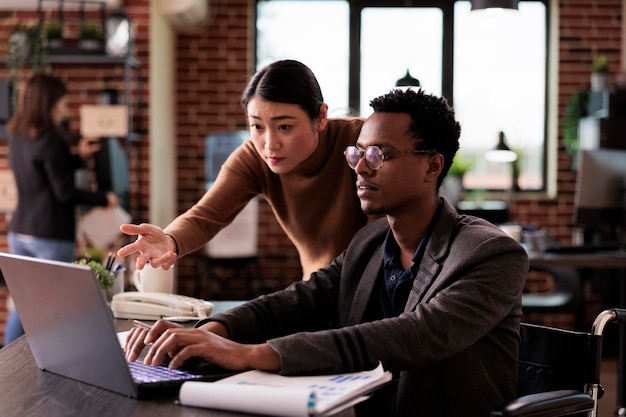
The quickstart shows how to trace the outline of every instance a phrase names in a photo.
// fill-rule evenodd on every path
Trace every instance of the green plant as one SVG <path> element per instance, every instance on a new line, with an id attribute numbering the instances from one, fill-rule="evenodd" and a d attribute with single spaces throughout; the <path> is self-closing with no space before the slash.
<path id="1" fill-rule="evenodd" d="M 607 73 L 609 69 L 609 64 L 607 56 L 603 55 L 600 55 L 593 59 L 592 64 L 593 72 L 598 73 Z"/>
<path id="2" fill-rule="evenodd" d="M 29 26 L 18 23 L 13 28 L 9 40 L 9 52 L 6 65 L 8 75 L 11 85 L 11 108 L 13 113 L 17 111 L 18 105 L 19 89 L 22 78 L 24 67 L 28 64 L 31 68 L 33 74 L 46 71 L 50 68 L 46 63 L 46 52 L 42 42 L 42 31 L 39 25 L 33 26 Z"/>
<path id="3" fill-rule="evenodd" d="M 46 35 L 46 39 L 50 40 L 53 39 L 62 39 L 63 37 L 63 32 L 61 24 L 59 21 L 50 21 L 45 24 L 44 31 Z"/>
<path id="4" fill-rule="evenodd" d="M 473 189 L 466 195 L 465 200 L 466 201 L 476 202 L 479 203 L 490 199 L 490 196 L 488 191 L 484 189 Z"/>
<path id="5" fill-rule="evenodd" d="M 95 260 L 91 259 L 82 258 L 74 263 L 82 265 L 87 265 L 91 267 L 94 271 L 98 280 L 100 287 L 104 290 L 108 290 L 112 289 L 115 283 L 115 275 L 111 272 L 106 269 L 101 263 Z"/>
<path id="6" fill-rule="evenodd" d="M 12 29 L 9 41 L 9 53 L 7 59 L 7 63 L 8 77 L 11 83 L 11 89 L 12 93 L 11 100 L 11 107 L 13 112 L 17 111 L 18 99 L 17 91 L 22 77 L 22 70 L 29 58 L 31 49 L 29 41 L 29 37 L 25 27 L 19 24 L 18 24 Z"/>
<path id="7" fill-rule="evenodd" d="M 96 40 L 98 41 L 102 39 L 102 32 L 99 25 L 93 22 L 85 22 L 80 26 L 79 33 L 79 39 L 84 40 Z"/>
<path id="8" fill-rule="evenodd" d="M 475 161 L 470 161 L 465 158 L 460 154 L 456 154 L 447 175 L 452 176 L 462 177 L 467 171 L 473 167 Z"/>
<path id="9" fill-rule="evenodd" d="M 580 120 L 588 115 L 588 106 L 589 94 L 587 90 L 579 89 L 572 94 L 566 107 L 562 122 L 563 139 L 565 147 L 570 154 L 575 155 L 578 151 L 579 147 L 578 128 Z"/>

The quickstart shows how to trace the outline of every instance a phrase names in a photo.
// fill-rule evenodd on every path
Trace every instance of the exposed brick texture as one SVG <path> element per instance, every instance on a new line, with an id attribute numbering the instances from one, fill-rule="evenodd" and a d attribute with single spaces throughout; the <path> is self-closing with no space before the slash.
<path id="1" fill-rule="evenodd" d="M 245 125 L 243 112 L 239 105 L 239 93 L 253 69 L 254 2 L 250 0 L 212 2 L 214 18 L 210 27 L 199 33 L 177 35 L 177 66 L 176 98 L 177 118 L 177 167 L 178 212 L 183 212 L 199 199 L 204 190 L 204 139 L 212 132 L 237 129 Z M 579 88 L 588 86 L 593 58 L 601 53 L 607 55 L 611 63 L 610 72 L 613 79 L 621 66 L 621 38 L 622 0 L 560 0 L 558 11 L 559 65 L 558 108 L 561 115 L 572 92 Z M 149 0 L 125 1 L 129 15 L 134 19 L 136 39 L 134 53 L 141 63 L 139 74 L 141 89 L 133 83 L 133 96 L 144 111 L 134 124 L 142 126 L 141 141 L 133 145 L 131 151 L 131 186 L 132 214 L 136 222 L 146 221 L 148 214 L 149 171 L 148 160 L 149 139 L 147 105 L 150 95 L 148 89 L 148 64 Z M 557 199 L 515 197 L 512 216 L 522 222 L 545 228 L 561 243 L 570 243 L 572 231 L 569 225 L 572 214 L 575 174 L 570 170 L 571 158 L 566 152 L 559 133 L 558 158 Z M 267 204 L 263 201 L 260 206 L 259 239 L 260 260 L 259 267 L 267 288 L 279 288 L 301 277 L 297 253 L 276 222 Z M 72 129 L 78 130 L 78 105 L 98 101 L 100 92 L 107 84 L 123 90 L 123 68 L 105 65 L 64 65 L 55 66 L 54 71 L 68 82 L 70 89 L 69 106 L 72 117 Z M 25 23 L 35 23 L 35 12 L 2 11 L 0 15 L 0 56 L 6 56 L 9 32 L 18 19 Z M 179 292 L 189 294 L 192 289 L 196 272 L 193 257 L 179 260 Z M 0 213 L 0 251 L 6 251 L 6 216 Z M 0 169 L 7 169 L 5 140 L 0 138 Z M 0 289 L 0 329 L 5 319 L 6 306 Z M 203 295 L 217 300 L 221 294 L 213 293 Z M 6 69 L 0 65 L 0 77 L 6 76 Z M 233 282 L 233 288 L 241 288 L 241 283 Z M 103 81 L 109 77 L 109 84 Z"/>

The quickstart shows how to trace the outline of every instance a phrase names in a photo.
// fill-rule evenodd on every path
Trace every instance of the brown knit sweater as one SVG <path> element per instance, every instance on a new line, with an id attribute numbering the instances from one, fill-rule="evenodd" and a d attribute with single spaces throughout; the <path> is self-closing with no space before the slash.
<path id="1" fill-rule="evenodd" d="M 223 166 L 214 184 L 194 206 L 174 220 L 164 231 L 174 237 L 178 245 L 180 255 L 185 255 L 201 247 L 232 221 L 253 197 L 260 194 L 268 201 L 278 221 L 298 251 L 305 280 L 314 271 L 326 265 L 346 248 L 354 234 L 368 221 L 360 208 L 360 203 L 355 191 L 355 174 L 347 165 L 343 152 L 346 146 L 355 144 L 362 125 L 362 119 L 329 119 L 327 127 L 320 135 L 318 148 L 310 157 L 291 172 L 280 175 L 273 173 L 255 150 L 252 142 L 247 141 L 232 153 Z"/>

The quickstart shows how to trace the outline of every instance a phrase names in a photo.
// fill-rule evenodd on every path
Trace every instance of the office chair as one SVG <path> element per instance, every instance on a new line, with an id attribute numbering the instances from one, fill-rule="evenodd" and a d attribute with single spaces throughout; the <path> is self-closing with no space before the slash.
<path id="1" fill-rule="evenodd" d="M 521 338 L 519 359 L 518 390 L 519 397 L 491 412 L 491 417 L 553 417 L 574 414 L 596 417 L 598 401 L 603 396 L 603 389 L 599 382 L 602 350 L 602 339 L 605 326 L 610 322 L 622 323 L 626 322 L 626 309 L 610 309 L 602 312 L 595 318 L 591 332 L 573 331 L 525 323 L 521 325 Z"/>
<path id="2" fill-rule="evenodd" d="M 554 268 L 533 268 L 528 274 L 544 274 L 552 278 L 554 285 L 550 291 L 542 292 L 534 292 L 524 293 L 522 297 L 522 309 L 525 321 L 529 321 L 528 315 L 534 313 L 546 314 L 547 313 L 574 313 L 574 325 L 576 330 L 581 330 L 583 325 L 582 298 L 582 292 L 580 280 L 576 269 L 568 267 L 558 267 Z"/>

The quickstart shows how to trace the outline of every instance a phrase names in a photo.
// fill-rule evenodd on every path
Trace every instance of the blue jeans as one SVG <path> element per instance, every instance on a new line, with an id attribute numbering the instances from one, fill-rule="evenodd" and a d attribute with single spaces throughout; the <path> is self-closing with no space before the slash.
<path id="1" fill-rule="evenodd" d="M 75 243 L 71 241 L 41 238 L 13 233 L 9 232 L 7 236 L 9 249 L 11 253 L 25 256 L 29 256 L 37 258 L 61 261 L 66 262 L 73 262 L 75 259 Z M 4 346 L 8 344 L 25 333 L 16 309 L 13 309 L 8 318 L 5 330 Z"/>

